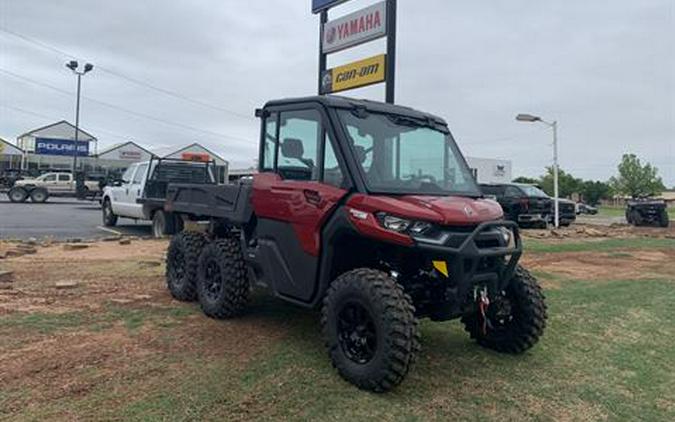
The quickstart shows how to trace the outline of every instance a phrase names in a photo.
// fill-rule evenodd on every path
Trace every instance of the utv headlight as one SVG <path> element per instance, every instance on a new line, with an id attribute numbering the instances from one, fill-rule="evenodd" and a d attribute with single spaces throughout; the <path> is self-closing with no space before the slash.
<path id="1" fill-rule="evenodd" d="M 376 216 L 381 225 L 386 229 L 400 233 L 405 233 L 413 235 L 421 235 L 433 226 L 429 223 L 421 221 L 416 221 L 394 216 L 384 213 L 378 213 Z"/>
<path id="2" fill-rule="evenodd" d="M 513 232 L 509 229 L 505 227 L 498 227 L 498 231 L 500 232 L 504 244 L 508 246 L 510 244 L 513 237 Z"/>

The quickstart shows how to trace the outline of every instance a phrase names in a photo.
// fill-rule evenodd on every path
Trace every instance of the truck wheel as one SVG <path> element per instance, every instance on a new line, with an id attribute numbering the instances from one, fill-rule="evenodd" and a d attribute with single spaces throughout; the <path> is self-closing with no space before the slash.
<path id="1" fill-rule="evenodd" d="M 247 277 L 246 268 L 239 241 L 235 239 L 229 238 L 215 240 L 205 247 L 199 257 L 197 285 L 197 295 L 203 312 L 210 317 L 220 319 L 230 318 L 240 315 L 247 306 L 249 294 L 249 283 Z"/>
<path id="2" fill-rule="evenodd" d="M 659 224 L 660 222 L 660 227 L 662 227 L 664 228 L 669 226 L 669 217 L 667 212 L 664 208 L 664 210 L 662 210 L 660 215 L 660 219 Z"/>
<path id="3" fill-rule="evenodd" d="M 526 270 L 519 265 L 504 294 L 488 305 L 485 322 L 477 310 L 461 318 L 467 332 L 482 346 L 499 352 L 515 354 L 523 353 L 534 345 L 542 334 L 546 324 L 547 314 L 547 309 L 542 291 L 535 278 Z"/>
<path id="4" fill-rule="evenodd" d="M 111 204 L 110 199 L 106 198 L 103 203 L 102 208 L 102 213 L 103 225 L 107 227 L 112 227 L 116 225 L 118 220 L 118 216 L 114 214 Z"/>
<path id="5" fill-rule="evenodd" d="M 165 214 L 163 210 L 158 210 L 153 214 L 152 225 L 152 233 L 155 238 L 161 238 L 165 236 L 175 234 L 175 222 L 173 216 Z"/>
<path id="6" fill-rule="evenodd" d="M 356 269 L 342 275 L 333 281 L 325 296 L 323 303 L 321 324 L 327 348 L 333 365 L 344 379 L 362 389 L 378 392 L 388 391 L 402 382 L 409 370 L 420 348 L 418 324 L 410 297 L 404 293 L 400 285 L 384 272 L 372 269 Z"/>
<path id="7" fill-rule="evenodd" d="M 30 197 L 32 202 L 37 203 L 42 203 L 46 202 L 49 197 L 49 194 L 47 190 L 43 188 L 37 188 L 32 191 L 31 190 Z"/>
<path id="8" fill-rule="evenodd" d="M 196 288 L 198 261 L 201 252 L 208 241 L 204 234 L 192 232 L 182 232 L 171 240 L 167 253 L 166 278 L 167 286 L 173 297 L 181 301 L 192 301 L 196 299 Z"/>
<path id="9" fill-rule="evenodd" d="M 14 187 L 8 192 L 8 196 L 11 202 L 16 203 L 20 203 L 25 202 L 28 197 L 28 192 L 24 189 L 20 187 Z"/>

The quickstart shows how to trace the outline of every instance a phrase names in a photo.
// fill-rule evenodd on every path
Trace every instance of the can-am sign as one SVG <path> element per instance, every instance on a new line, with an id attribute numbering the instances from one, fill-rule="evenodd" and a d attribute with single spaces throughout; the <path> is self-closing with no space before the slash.
<path id="1" fill-rule="evenodd" d="M 327 22 L 324 26 L 322 40 L 322 49 L 324 53 L 329 53 L 334 52 L 367 42 L 382 37 L 386 35 L 386 4 L 384 1 L 366 8 L 332 21 Z"/>
<path id="2" fill-rule="evenodd" d="M 56 139 L 36 138 L 36 145 L 35 150 L 36 154 L 64 156 L 71 156 L 75 155 L 75 140 Z M 89 152 L 89 141 L 77 141 L 77 156 L 88 156 Z"/>
<path id="3" fill-rule="evenodd" d="M 333 68 L 326 70 L 322 76 L 321 94 L 328 94 L 346 90 L 370 85 L 384 81 L 386 77 L 386 55 L 382 54 L 377 56 Z"/>

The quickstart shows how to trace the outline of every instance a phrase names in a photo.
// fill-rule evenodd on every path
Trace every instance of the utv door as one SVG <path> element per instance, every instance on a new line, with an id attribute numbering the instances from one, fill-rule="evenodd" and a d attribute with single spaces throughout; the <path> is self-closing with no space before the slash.
<path id="1" fill-rule="evenodd" d="M 261 150 L 261 172 L 254 177 L 252 203 L 256 217 L 261 259 L 266 283 L 272 287 L 278 295 L 300 302 L 310 302 L 316 292 L 321 240 L 321 228 L 336 208 L 339 201 L 347 194 L 348 190 L 334 147 L 324 112 L 319 107 L 306 106 L 300 109 L 296 108 L 272 110 L 266 118 Z"/>

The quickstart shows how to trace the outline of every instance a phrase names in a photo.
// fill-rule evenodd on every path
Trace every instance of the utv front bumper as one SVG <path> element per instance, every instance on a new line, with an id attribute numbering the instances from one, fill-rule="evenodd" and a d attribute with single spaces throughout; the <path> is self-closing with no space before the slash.
<path id="1" fill-rule="evenodd" d="M 427 261 L 427 267 L 431 267 L 432 282 L 441 284 L 446 291 L 445 295 L 448 303 L 444 305 L 445 318 L 454 317 L 462 313 L 462 308 L 477 288 L 487 288 L 490 296 L 505 290 L 512 277 L 522 252 L 522 242 L 517 223 L 509 221 L 484 222 L 473 229 L 444 227 L 431 237 L 413 237 L 416 243 L 415 247 L 421 252 Z"/>

